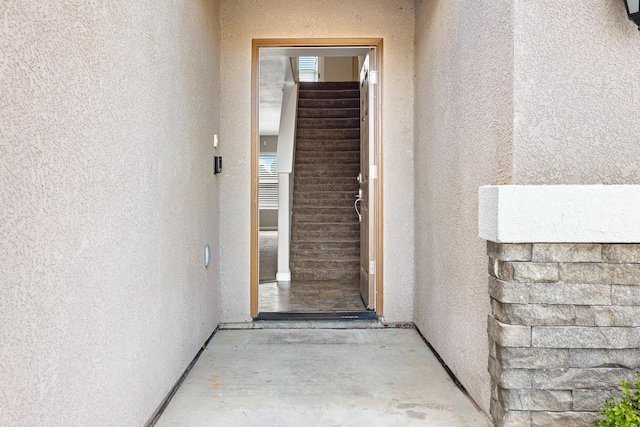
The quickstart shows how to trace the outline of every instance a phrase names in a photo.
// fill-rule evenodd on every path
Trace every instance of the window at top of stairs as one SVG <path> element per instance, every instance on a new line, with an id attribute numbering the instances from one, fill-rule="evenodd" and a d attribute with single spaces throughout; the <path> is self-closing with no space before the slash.
<path id="1" fill-rule="evenodd" d="M 298 57 L 299 81 L 302 82 L 317 82 L 319 77 L 318 68 L 318 57 Z"/>

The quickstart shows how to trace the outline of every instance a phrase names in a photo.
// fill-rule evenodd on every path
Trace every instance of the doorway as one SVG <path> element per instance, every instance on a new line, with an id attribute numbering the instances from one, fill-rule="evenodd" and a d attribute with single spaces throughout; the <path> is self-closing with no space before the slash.
<path id="1" fill-rule="evenodd" d="M 382 315 L 382 164 L 380 108 L 381 100 L 382 39 L 260 39 L 252 42 L 252 151 L 251 272 L 251 315 L 255 318 L 353 318 Z M 342 77 L 328 77 L 339 72 L 332 64 L 342 64 Z"/>

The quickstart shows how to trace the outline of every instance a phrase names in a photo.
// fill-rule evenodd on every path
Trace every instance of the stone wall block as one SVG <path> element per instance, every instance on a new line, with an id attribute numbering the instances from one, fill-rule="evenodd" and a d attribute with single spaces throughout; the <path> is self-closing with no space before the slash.
<path id="1" fill-rule="evenodd" d="M 494 260 L 493 265 L 493 273 L 492 275 L 498 279 L 506 281 L 510 281 L 513 275 L 513 270 L 510 262 Z"/>
<path id="2" fill-rule="evenodd" d="M 539 390 L 525 389 L 521 390 L 515 389 L 499 389 L 498 392 L 500 400 L 506 410 L 527 411 L 539 411 L 543 410 L 548 411 L 568 411 L 572 409 L 572 392 L 568 390 Z"/>
<path id="3" fill-rule="evenodd" d="M 498 277 L 504 280 L 527 283 L 534 282 L 539 282 L 543 283 L 559 281 L 559 267 L 557 263 L 543 263 L 521 262 L 510 262 L 501 267 L 501 274 L 505 277 Z"/>
<path id="4" fill-rule="evenodd" d="M 615 284 L 640 286 L 640 264 L 606 264 L 608 277 L 609 277 L 609 283 Z"/>
<path id="5" fill-rule="evenodd" d="M 603 261 L 609 263 L 640 263 L 640 245 L 634 244 L 605 244 L 602 249 Z"/>
<path id="6" fill-rule="evenodd" d="M 536 262 L 602 262 L 602 244 L 551 244 L 537 243 L 533 244 L 531 261 Z"/>
<path id="7" fill-rule="evenodd" d="M 590 284 L 607 284 L 611 283 L 611 278 L 606 264 L 596 263 L 559 263 L 559 271 L 560 281 L 565 283 Z"/>
<path id="8" fill-rule="evenodd" d="M 494 421 L 496 422 L 495 427 L 531 427 L 531 412 L 527 411 L 506 411 L 497 399 L 492 399 L 490 405 L 490 413 Z"/>
<path id="9" fill-rule="evenodd" d="M 512 325 L 505 324 L 498 321 L 491 315 L 488 318 L 488 332 L 490 340 L 501 346 L 516 347 L 527 347 L 531 345 L 531 327 L 528 326 Z"/>
<path id="10" fill-rule="evenodd" d="M 529 347 L 506 347 L 496 346 L 496 359 L 503 368 L 512 369 L 536 369 L 565 368 L 570 366 L 570 350 L 566 349 L 537 348 Z"/>
<path id="11" fill-rule="evenodd" d="M 519 325 L 543 326 L 566 325 L 575 325 L 577 321 L 574 306 L 566 305 L 515 304 L 503 304 L 493 299 L 491 301 L 493 315 L 498 320 L 503 323 Z"/>
<path id="12" fill-rule="evenodd" d="M 618 399 L 622 396 L 622 392 L 618 389 L 613 388 L 611 389 L 603 389 L 597 390 L 583 389 L 573 390 L 573 411 L 590 412 L 597 412 L 603 406 L 603 402 L 610 399 L 614 394 Z"/>
<path id="13" fill-rule="evenodd" d="M 557 304 L 592 305 L 592 304 L 603 305 L 611 304 L 611 285 L 581 283 L 559 284 L 531 283 L 529 286 L 529 303 Z"/>
<path id="14" fill-rule="evenodd" d="M 640 369 L 640 348 L 634 348 L 630 349 L 569 349 L 569 367 L 591 368 L 602 367 L 616 367 L 625 368 L 631 370 L 636 370 Z"/>
<path id="15" fill-rule="evenodd" d="M 531 341 L 533 347 L 558 348 L 590 348 L 594 349 L 601 348 L 617 349 L 628 348 L 636 348 L 640 347 L 640 328 L 626 327 L 596 327 L 562 326 L 558 327 L 542 326 L 534 326 L 532 329 L 532 336 Z"/>
<path id="16" fill-rule="evenodd" d="M 613 304 L 624 306 L 640 306 L 640 286 L 632 285 L 612 285 L 612 300 Z"/>
<path id="17" fill-rule="evenodd" d="M 489 277 L 489 293 L 491 297 L 498 301 L 508 303 L 527 303 L 529 292 L 527 283 L 521 283 L 507 282 L 493 277 Z"/>
<path id="18" fill-rule="evenodd" d="M 510 411 L 505 411 L 503 421 L 502 427 L 527 427 L 531 426 L 531 411 Z"/>
<path id="19" fill-rule="evenodd" d="M 570 368 L 568 369 L 558 369 L 536 370 L 533 373 L 533 388 L 537 389 L 556 390 L 589 389 L 608 389 L 618 387 L 620 378 L 627 378 L 632 379 L 635 375 L 635 371 L 621 368 Z"/>
<path id="20" fill-rule="evenodd" d="M 499 322 L 515 325 L 544 326 L 591 326 L 614 327 L 640 327 L 640 305 L 631 305 L 627 306 L 617 305 L 558 305 L 536 304 L 503 304 L 491 298 L 492 313 Z"/>
<path id="21" fill-rule="evenodd" d="M 538 427 L 585 427 L 592 426 L 594 421 L 604 418 L 597 413 L 583 412 L 532 412 L 531 417 L 531 425 Z"/>
<path id="22" fill-rule="evenodd" d="M 595 306 L 573 306 L 575 315 L 575 324 L 579 326 L 594 326 L 613 327 L 617 326 L 624 327 L 640 327 L 640 305 L 630 306 L 613 305 L 605 306 Z M 615 292 L 613 298 L 615 303 L 620 304 L 620 301 L 616 302 Z"/>
<path id="23" fill-rule="evenodd" d="M 487 254 L 489 258 L 491 258 L 502 261 L 531 261 L 532 257 L 532 244 L 500 244 L 488 241 L 487 244 Z"/>
<path id="24" fill-rule="evenodd" d="M 494 383 L 501 388 L 510 389 L 530 389 L 532 386 L 532 371 L 527 369 L 504 369 L 496 359 L 490 358 L 489 363 L 489 372 Z"/>

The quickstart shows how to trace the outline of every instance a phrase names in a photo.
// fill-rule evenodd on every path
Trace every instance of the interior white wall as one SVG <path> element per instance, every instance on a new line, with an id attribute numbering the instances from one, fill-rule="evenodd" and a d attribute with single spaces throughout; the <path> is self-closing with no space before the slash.
<path id="1" fill-rule="evenodd" d="M 586 8 L 584 3 L 555 0 L 516 0 L 515 5 L 515 25 L 514 97 L 515 101 L 514 132 L 514 184 L 640 184 L 640 121 L 637 116 L 640 109 L 640 34 L 636 25 L 627 18 L 623 1 L 605 1 L 589 2 Z"/>
<path id="2" fill-rule="evenodd" d="M 291 0 L 221 0 L 222 34 L 222 74 L 221 151 L 225 160 L 225 172 L 220 176 L 221 206 L 220 230 L 221 246 L 222 318 L 224 322 L 250 321 L 249 299 L 250 279 L 250 211 L 251 83 L 251 38 L 301 38 L 384 37 L 383 104 L 384 184 L 384 241 L 384 317 L 391 321 L 411 321 L 413 317 L 412 305 L 414 273 L 413 250 L 413 56 L 414 0 L 370 0 L 306 2 Z"/>
<path id="3" fill-rule="evenodd" d="M 490 398 L 488 364 L 487 316 L 490 310 L 488 297 L 485 242 L 477 236 L 478 187 L 487 184 L 510 182 L 513 105 L 513 9 L 511 0 L 483 0 L 474 2 L 471 9 L 467 3 L 441 0 L 418 0 L 416 4 L 415 67 L 415 211 L 416 279 L 414 322 L 478 404 L 488 413 Z"/>
<path id="4" fill-rule="evenodd" d="M 354 61 L 353 57 L 325 57 L 323 60 L 323 70 L 322 81 L 331 82 L 353 81 L 358 79 L 354 79 Z"/>
<path id="5" fill-rule="evenodd" d="M 273 154 L 277 153 L 277 149 L 278 135 L 274 136 L 268 135 L 270 136 L 261 135 L 260 138 L 261 143 L 260 148 L 260 153 L 266 153 Z"/>
<path id="6" fill-rule="evenodd" d="M 81 0 L 0 3 L 0 226 L 0 425 L 101 426 L 143 426 L 219 322 L 218 237 L 218 183 L 212 173 L 213 135 L 219 127 L 219 24 L 215 1 L 148 0 L 132 2 L 89 2 Z M 206 270 L 203 264 L 204 245 L 208 243 L 214 250 L 213 264 Z"/>

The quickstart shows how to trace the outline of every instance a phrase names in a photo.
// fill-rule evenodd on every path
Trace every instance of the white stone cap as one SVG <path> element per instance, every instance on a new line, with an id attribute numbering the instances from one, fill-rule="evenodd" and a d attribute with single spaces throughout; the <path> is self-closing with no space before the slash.
<path id="1" fill-rule="evenodd" d="M 479 188 L 479 236 L 483 239 L 499 243 L 640 243 L 640 185 L 507 185 L 503 186 L 484 186 Z"/>

